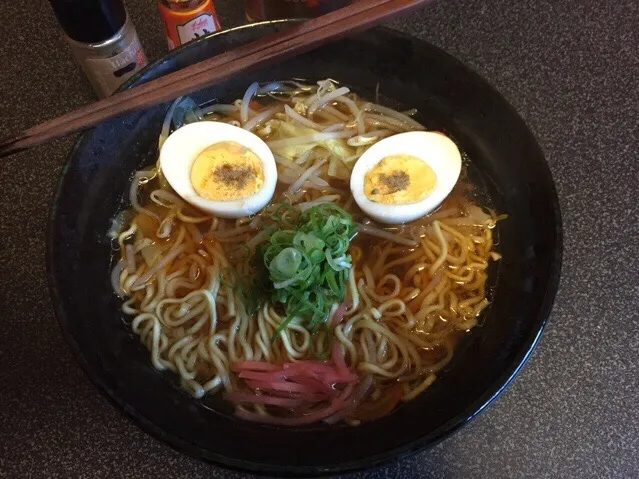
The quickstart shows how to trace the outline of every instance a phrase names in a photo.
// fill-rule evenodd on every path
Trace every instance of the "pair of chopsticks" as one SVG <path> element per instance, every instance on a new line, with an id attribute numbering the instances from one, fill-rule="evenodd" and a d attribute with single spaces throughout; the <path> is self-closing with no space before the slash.
<path id="1" fill-rule="evenodd" d="M 229 78 L 235 74 L 258 68 L 306 52 L 326 43 L 369 28 L 397 15 L 407 12 L 428 2 L 430 0 L 359 0 L 348 6 L 295 26 L 285 31 L 270 35 L 248 44 L 167 75 L 139 86 L 122 92 L 26 130 L 16 136 L 0 140 L 0 157 L 7 156 L 53 139 L 84 130 L 113 117 L 134 110 L 147 108 L 199 90 Z"/>

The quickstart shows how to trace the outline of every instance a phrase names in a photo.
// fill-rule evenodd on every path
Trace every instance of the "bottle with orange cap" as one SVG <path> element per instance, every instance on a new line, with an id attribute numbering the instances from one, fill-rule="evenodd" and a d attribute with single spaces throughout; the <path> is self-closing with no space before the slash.
<path id="1" fill-rule="evenodd" d="M 158 6 L 160 14 L 164 23 L 166 32 L 168 45 L 170 50 L 197 38 L 219 30 L 220 26 L 212 0 L 158 0 Z"/>

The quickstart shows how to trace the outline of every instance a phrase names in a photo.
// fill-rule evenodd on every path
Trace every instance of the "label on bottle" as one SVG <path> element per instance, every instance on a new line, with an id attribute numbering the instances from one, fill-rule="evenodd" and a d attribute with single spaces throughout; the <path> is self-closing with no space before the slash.
<path id="1" fill-rule="evenodd" d="M 122 84 L 147 64 L 147 60 L 137 35 L 136 35 L 132 42 L 119 53 L 109 58 L 88 58 L 84 60 L 87 71 L 90 81 L 101 96 L 109 96 Z"/>
<path id="2" fill-rule="evenodd" d="M 217 29 L 215 18 L 211 13 L 204 12 L 193 18 L 183 25 L 178 25 L 177 28 L 180 44 L 184 44 L 192 40 L 216 31 Z"/>

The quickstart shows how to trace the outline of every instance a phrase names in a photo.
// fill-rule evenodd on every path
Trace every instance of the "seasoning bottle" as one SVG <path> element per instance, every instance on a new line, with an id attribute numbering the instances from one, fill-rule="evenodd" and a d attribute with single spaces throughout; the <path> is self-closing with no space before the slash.
<path id="1" fill-rule="evenodd" d="M 122 0 L 50 0 L 55 14 L 64 31 L 66 40 L 98 96 L 102 98 L 110 95 L 124 82 L 147 64 L 146 58 L 135 29 L 129 18 Z"/>
<path id="2" fill-rule="evenodd" d="M 287 18 L 303 18 L 319 16 L 352 3 L 355 0 L 244 0 L 245 11 L 247 19 L 252 22 L 258 21 Z"/>
<path id="3" fill-rule="evenodd" d="M 169 50 L 186 43 L 192 40 L 216 31 L 220 29 L 219 23 L 214 6 L 213 0 L 158 0 L 158 8 L 162 19 L 164 23 Z"/>

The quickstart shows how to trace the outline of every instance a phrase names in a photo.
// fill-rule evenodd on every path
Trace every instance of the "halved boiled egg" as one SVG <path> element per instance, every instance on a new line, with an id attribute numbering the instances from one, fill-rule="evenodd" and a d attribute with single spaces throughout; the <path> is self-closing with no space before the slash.
<path id="1" fill-rule="evenodd" d="M 188 124 L 177 130 L 167 138 L 160 152 L 160 165 L 163 173 L 172 188 L 185 200 L 201 210 L 223 218 L 236 218 L 254 214 L 266 206 L 273 196 L 277 181 L 277 170 L 275 161 L 272 153 L 264 141 L 249 131 L 225 123 L 206 121 Z"/>
<path id="2" fill-rule="evenodd" d="M 435 132 L 408 132 L 389 137 L 375 144 L 362 155 L 355 165 L 351 174 L 350 184 L 353 197 L 363 212 L 379 222 L 393 224 L 408 222 L 426 215 L 435 209 L 449 194 L 458 180 L 461 170 L 461 155 L 455 143 L 443 134 Z"/>

